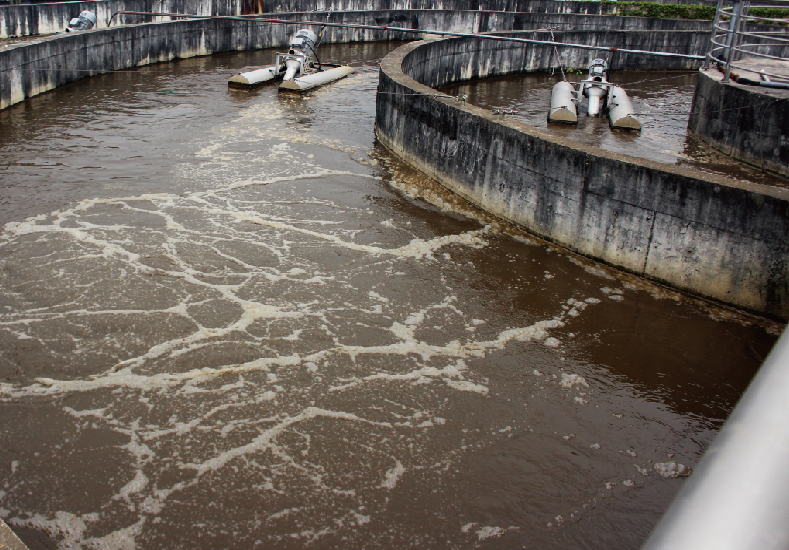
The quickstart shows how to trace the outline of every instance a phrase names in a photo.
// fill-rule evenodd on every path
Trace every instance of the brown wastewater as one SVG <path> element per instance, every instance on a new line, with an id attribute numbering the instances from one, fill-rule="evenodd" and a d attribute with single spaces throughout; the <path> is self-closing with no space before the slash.
<path id="1" fill-rule="evenodd" d="M 272 50 L 191 59 L 87 79 L 0 111 L 0 515 L 31 549 L 312 548 L 427 548 L 632 549 L 640 546 L 696 465 L 774 342 L 782 326 L 679 294 L 585 259 L 492 220 L 404 164 L 375 142 L 374 125 L 378 62 L 397 44 L 322 46 L 321 58 L 355 65 L 356 74 L 303 96 L 278 94 L 274 86 L 247 93 L 227 89 L 227 78 L 240 68 L 270 64 Z"/>

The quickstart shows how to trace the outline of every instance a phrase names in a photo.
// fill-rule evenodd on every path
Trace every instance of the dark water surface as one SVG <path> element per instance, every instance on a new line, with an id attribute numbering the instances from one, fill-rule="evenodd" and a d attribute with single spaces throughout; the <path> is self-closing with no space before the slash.
<path id="1" fill-rule="evenodd" d="M 721 175 L 748 182 L 784 187 L 789 186 L 787 178 L 763 172 L 758 168 L 737 161 L 704 143 L 687 128 L 697 77 L 697 71 L 615 71 L 610 74 L 610 81 L 624 88 L 642 125 L 642 131 L 611 130 L 607 116 L 591 117 L 587 115 L 587 99 L 583 97 L 578 109 L 579 120 L 577 125 L 547 122 L 552 87 L 562 79 L 557 69 L 553 75 L 549 73 L 534 73 L 484 79 L 445 87 L 441 90 L 454 96 L 466 94 L 469 103 L 486 108 L 512 110 L 506 117 L 549 131 L 557 136 L 602 148 L 609 151 Z M 577 83 L 587 77 L 586 72 L 566 74 L 568 81 Z"/>
<path id="2" fill-rule="evenodd" d="M 693 468 L 773 343 L 781 327 L 689 299 L 564 252 L 495 223 L 395 159 L 375 143 L 373 131 L 377 63 L 395 44 L 322 47 L 322 57 L 355 64 L 358 73 L 303 97 L 278 95 L 274 86 L 250 93 L 227 91 L 228 69 L 270 62 L 271 51 L 198 58 L 85 80 L 0 112 L 0 453 L 0 514 L 33 549 L 282 548 L 638 548 L 684 480 L 661 477 L 653 465 L 674 460 Z"/>

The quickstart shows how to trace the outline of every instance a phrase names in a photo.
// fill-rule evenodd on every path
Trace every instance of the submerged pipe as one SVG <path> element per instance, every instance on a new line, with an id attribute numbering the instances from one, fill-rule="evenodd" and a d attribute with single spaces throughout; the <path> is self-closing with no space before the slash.
<path id="1" fill-rule="evenodd" d="M 160 12 L 120 11 L 114 13 L 110 19 L 108 26 L 117 15 L 140 15 L 205 19 L 222 19 L 251 21 L 274 24 L 299 25 L 305 25 L 399 32 L 418 34 L 429 34 L 441 36 L 460 37 L 472 37 L 500 41 L 557 46 L 561 46 L 578 49 L 618 51 L 618 52 L 665 57 L 676 57 L 695 60 L 704 61 L 705 56 L 667 52 L 659 52 L 609 47 L 592 46 L 584 44 L 576 44 L 542 40 L 498 36 L 489 34 L 453 32 L 385 26 L 303 20 L 296 21 L 264 18 L 252 16 L 202 16 L 198 15 Z"/>

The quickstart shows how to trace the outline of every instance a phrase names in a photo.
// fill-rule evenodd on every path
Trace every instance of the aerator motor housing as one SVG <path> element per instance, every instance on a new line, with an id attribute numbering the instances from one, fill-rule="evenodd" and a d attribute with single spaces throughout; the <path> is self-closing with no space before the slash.
<path id="1" fill-rule="evenodd" d="M 85 10 L 80 13 L 78 17 L 71 19 L 67 28 L 66 27 L 66 32 L 75 32 L 93 29 L 97 21 L 96 15 L 92 11 Z"/>

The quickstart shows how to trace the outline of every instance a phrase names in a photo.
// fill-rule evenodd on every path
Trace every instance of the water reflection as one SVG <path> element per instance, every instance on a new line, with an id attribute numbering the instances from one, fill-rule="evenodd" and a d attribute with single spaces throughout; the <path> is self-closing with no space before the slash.
<path id="1" fill-rule="evenodd" d="M 442 547 L 637 548 L 683 482 L 658 476 L 652 465 L 669 457 L 693 467 L 771 345 L 779 326 L 690 299 L 583 259 L 494 221 L 390 155 L 373 140 L 377 62 L 394 44 L 333 46 L 332 56 L 359 64 L 357 74 L 298 98 L 280 96 L 273 87 L 242 95 L 227 91 L 228 70 L 256 64 L 257 53 L 223 55 L 87 80 L 0 113 L 0 122 L 15 129 L 0 136 L 0 200 L 3 229 L 0 245 L 0 444 L 0 513 L 32 548 L 285 548 Z"/>

